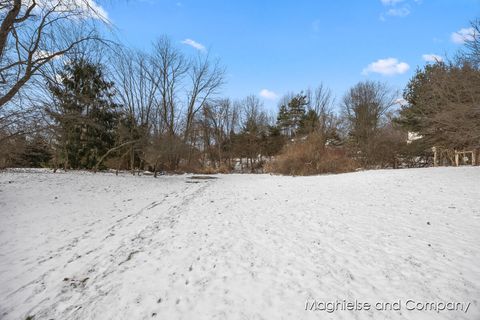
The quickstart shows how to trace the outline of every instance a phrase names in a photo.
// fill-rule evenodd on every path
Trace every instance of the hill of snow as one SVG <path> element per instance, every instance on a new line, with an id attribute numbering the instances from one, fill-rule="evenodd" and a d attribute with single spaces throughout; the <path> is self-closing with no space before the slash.
<path id="1" fill-rule="evenodd" d="M 0 319 L 136 319 L 480 319 L 480 167 L 369 171 L 338 175 L 307 177 L 287 177 L 264 175 L 219 175 L 210 180 L 191 180 L 188 175 L 152 177 L 78 172 L 56 173 L 41 171 L 0 173 Z"/>

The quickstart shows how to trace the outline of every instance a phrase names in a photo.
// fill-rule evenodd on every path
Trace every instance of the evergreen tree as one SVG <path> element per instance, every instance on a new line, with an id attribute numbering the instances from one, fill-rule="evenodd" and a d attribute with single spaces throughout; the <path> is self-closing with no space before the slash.
<path id="1" fill-rule="evenodd" d="M 300 126 L 302 119 L 305 114 L 305 109 L 307 105 L 307 96 L 300 93 L 292 98 L 288 105 L 288 112 L 290 120 L 293 135 L 296 135 Z"/>
<path id="2" fill-rule="evenodd" d="M 480 129 L 480 110 L 477 105 L 480 100 L 480 71 L 468 61 L 459 60 L 452 63 L 438 62 L 418 70 L 407 86 L 404 92 L 404 97 L 408 104 L 404 105 L 400 111 L 400 116 L 397 120 L 406 130 L 417 133 L 428 146 L 435 146 L 453 149 L 470 148 L 475 148 L 479 146 Z"/>
<path id="3" fill-rule="evenodd" d="M 56 102 L 55 109 L 47 108 L 48 112 L 57 124 L 58 142 L 65 167 L 77 169 L 94 167 L 97 161 L 115 142 L 115 130 L 118 117 L 117 110 L 118 106 L 112 102 L 113 93 L 112 91 L 113 83 L 106 81 L 101 65 L 80 59 L 65 65 L 64 69 L 60 74 L 61 84 L 48 84 Z"/>
<path id="4" fill-rule="evenodd" d="M 277 126 L 281 132 L 281 133 L 285 135 L 289 135 L 289 131 L 291 126 L 289 112 L 288 114 L 287 106 L 286 106 L 282 104 L 280 107 L 279 112 L 277 118 L 277 123 L 276 121 Z"/>
<path id="5" fill-rule="evenodd" d="M 278 154 L 282 149 L 285 143 L 285 139 L 281 132 L 280 128 L 277 126 L 268 126 L 268 135 L 266 140 L 264 149 L 265 153 L 265 155 L 270 156 L 274 156 Z"/>
<path id="6" fill-rule="evenodd" d="M 298 133 L 305 115 L 305 110 L 308 103 L 307 96 L 302 93 L 296 95 L 288 101 L 287 105 L 281 105 L 277 117 L 277 126 L 280 130 L 283 135 L 289 136 L 293 136 Z"/>
<path id="7" fill-rule="evenodd" d="M 299 132 L 301 134 L 308 134 L 312 133 L 317 129 L 318 123 L 318 114 L 313 109 L 309 109 L 303 116 L 300 123 Z"/>

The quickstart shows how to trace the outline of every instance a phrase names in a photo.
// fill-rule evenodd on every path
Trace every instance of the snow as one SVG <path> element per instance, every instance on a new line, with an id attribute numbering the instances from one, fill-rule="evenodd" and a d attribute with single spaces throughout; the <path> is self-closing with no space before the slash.
<path id="1" fill-rule="evenodd" d="M 0 319 L 83 319 L 480 319 L 480 168 L 475 167 L 367 171 L 347 174 L 307 177 L 288 177 L 264 175 L 218 175 L 212 180 L 191 180 L 188 175 L 153 177 L 80 172 L 14 171 L 0 173 Z M 390 303 L 400 300 L 400 310 L 320 310 L 323 302 L 337 302 Z M 437 307 L 443 303 L 461 303 L 463 310 L 406 310 L 410 306 L 429 302 Z M 309 308 L 314 301 L 320 307 L 316 311 Z"/>

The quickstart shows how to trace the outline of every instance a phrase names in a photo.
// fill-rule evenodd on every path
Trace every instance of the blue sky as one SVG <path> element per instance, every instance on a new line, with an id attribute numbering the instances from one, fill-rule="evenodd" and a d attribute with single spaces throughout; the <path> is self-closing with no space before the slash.
<path id="1" fill-rule="evenodd" d="M 206 51 L 213 57 L 219 57 L 227 69 L 227 83 L 223 90 L 224 95 L 236 99 L 251 94 L 263 93 L 265 104 L 273 109 L 277 106 L 277 98 L 288 92 L 296 92 L 308 87 L 314 87 L 322 82 L 332 89 L 338 101 L 347 89 L 359 81 L 368 79 L 386 81 L 395 89 L 402 89 L 417 67 L 426 64 L 424 55 L 451 55 L 461 47 L 462 40 L 468 36 L 469 21 L 480 16 L 480 0 L 339 0 L 333 1 L 297 0 L 293 1 L 253 0 L 232 1 L 226 0 L 130 0 L 104 4 L 104 8 L 117 28 L 118 36 L 129 46 L 148 50 L 152 42 L 161 35 L 167 35 L 187 52 Z"/>

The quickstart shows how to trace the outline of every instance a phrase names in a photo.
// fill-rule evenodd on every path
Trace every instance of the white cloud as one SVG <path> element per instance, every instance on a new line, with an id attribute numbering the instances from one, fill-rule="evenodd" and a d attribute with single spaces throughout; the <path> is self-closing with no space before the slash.
<path id="1" fill-rule="evenodd" d="M 386 7 L 390 7 L 389 9 L 380 14 L 380 21 L 387 21 L 387 16 L 396 17 L 405 17 L 411 14 L 411 10 L 412 4 L 415 3 L 418 5 L 421 4 L 421 0 L 381 0 L 382 4 Z"/>
<path id="2" fill-rule="evenodd" d="M 435 54 L 423 54 L 422 57 L 424 61 L 429 62 L 442 62 L 443 60 L 444 59 L 440 56 Z"/>
<path id="3" fill-rule="evenodd" d="M 457 44 L 462 44 L 466 42 L 466 41 L 470 41 L 474 40 L 474 38 L 480 36 L 477 34 L 475 34 L 475 30 L 471 27 L 469 28 L 463 28 L 456 32 L 452 33 L 451 38 L 452 41 Z"/>
<path id="4" fill-rule="evenodd" d="M 93 0 L 72 0 L 74 1 L 78 3 L 79 3 L 80 7 L 92 17 L 96 17 L 101 19 L 104 20 L 108 20 L 108 13 L 99 5 Z"/>
<path id="5" fill-rule="evenodd" d="M 259 94 L 262 97 L 268 100 L 276 100 L 278 97 L 278 95 L 274 92 L 270 90 L 266 89 L 262 89 Z"/>
<path id="6" fill-rule="evenodd" d="M 401 62 L 395 58 L 388 58 L 386 59 L 380 59 L 370 64 L 364 69 L 363 68 L 362 74 L 367 75 L 371 73 L 376 73 L 384 75 L 391 75 L 402 74 L 408 71 L 410 67 L 407 63 Z"/>
<path id="7" fill-rule="evenodd" d="M 406 7 L 401 7 L 403 8 L 395 8 L 389 9 L 386 13 L 387 15 L 392 16 L 400 17 L 404 17 L 410 14 L 410 10 Z"/>
<path id="8" fill-rule="evenodd" d="M 58 1 L 45 0 L 37 0 L 38 9 L 43 8 L 47 10 L 53 10 L 57 12 L 67 12 L 73 14 L 71 18 L 76 19 L 89 18 L 102 20 L 106 22 L 109 22 L 108 13 L 104 9 L 93 0 L 62 0 L 59 5 Z"/>
<path id="9" fill-rule="evenodd" d="M 197 42 L 191 39 L 186 39 L 181 42 L 181 43 L 185 44 L 194 48 L 200 51 L 205 52 L 206 52 L 206 50 L 205 46 L 200 43 Z"/>
<path id="10" fill-rule="evenodd" d="M 404 1 L 402 0 L 381 0 L 382 4 L 385 5 L 394 5 L 398 3 Z"/>

